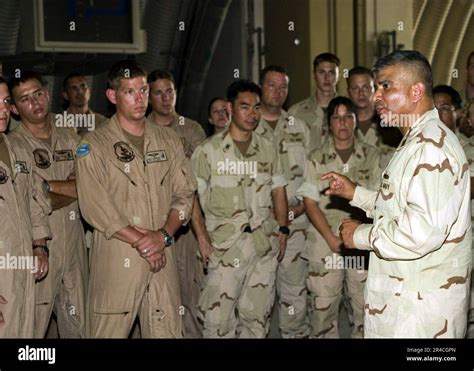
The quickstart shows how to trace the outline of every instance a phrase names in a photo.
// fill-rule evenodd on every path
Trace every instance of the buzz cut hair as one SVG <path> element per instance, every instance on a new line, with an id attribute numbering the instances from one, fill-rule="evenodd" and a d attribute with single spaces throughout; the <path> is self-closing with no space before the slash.
<path id="1" fill-rule="evenodd" d="M 269 65 L 261 70 L 259 77 L 259 82 L 260 86 L 262 86 L 266 76 L 269 72 L 277 72 L 286 75 L 288 78 L 288 74 L 285 68 L 281 66 L 277 65 Z"/>
<path id="2" fill-rule="evenodd" d="M 348 75 L 347 81 L 349 81 L 350 78 L 355 75 L 366 75 L 370 76 L 370 78 L 374 79 L 374 74 L 369 68 L 362 66 L 356 66 L 349 70 Z"/>
<path id="3" fill-rule="evenodd" d="M 107 88 L 115 90 L 120 87 L 120 83 L 122 79 L 132 79 L 138 77 L 147 77 L 146 71 L 136 63 L 130 60 L 125 60 L 117 62 L 113 65 L 109 71 L 107 78 L 108 85 Z"/>
<path id="4" fill-rule="evenodd" d="M 147 79 L 148 83 L 152 83 L 158 80 L 166 79 L 170 81 L 175 85 L 175 80 L 173 74 L 168 71 L 157 69 L 149 73 Z"/>
<path id="5" fill-rule="evenodd" d="M 240 79 L 235 81 L 227 88 L 227 92 L 226 97 L 228 102 L 229 102 L 233 105 L 235 101 L 238 97 L 240 93 L 248 92 L 253 93 L 261 97 L 261 90 L 259 86 L 252 81 Z"/>
<path id="6" fill-rule="evenodd" d="M 35 80 L 39 82 L 41 86 L 41 87 L 45 87 L 45 83 L 41 75 L 41 74 L 38 73 L 34 71 L 22 71 L 19 77 L 15 77 L 11 78 L 8 82 L 8 87 L 11 93 L 13 93 L 14 88 L 18 87 L 19 85 L 27 82 L 31 80 Z"/>
<path id="7" fill-rule="evenodd" d="M 76 72 L 70 72 L 63 80 L 63 85 L 62 83 L 63 91 L 66 91 L 68 84 L 68 83 L 70 79 L 79 77 L 84 78 L 87 82 L 87 80 L 83 74 Z"/>
<path id="8" fill-rule="evenodd" d="M 400 51 L 395 51 L 388 55 L 383 57 L 376 61 L 372 70 L 376 74 L 381 70 L 388 67 L 399 65 L 411 68 L 415 71 L 417 80 L 418 78 L 425 85 L 426 95 L 431 98 L 433 97 L 433 84 L 432 69 L 430 64 L 424 55 L 415 50 L 398 50 Z"/>
<path id="9" fill-rule="evenodd" d="M 339 58 L 334 54 L 327 52 L 320 54 L 316 56 L 313 62 L 313 71 L 317 68 L 320 63 L 327 62 L 333 63 L 337 65 L 337 67 L 339 67 L 341 62 Z"/>

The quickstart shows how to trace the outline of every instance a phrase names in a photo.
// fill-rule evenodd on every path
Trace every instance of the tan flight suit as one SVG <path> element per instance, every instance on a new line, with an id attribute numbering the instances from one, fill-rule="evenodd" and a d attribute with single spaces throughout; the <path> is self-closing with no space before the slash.
<path id="1" fill-rule="evenodd" d="M 290 235 L 287 242 L 285 257 L 278 263 L 276 285 L 278 297 L 279 323 L 282 338 L 301 338 L 309 335 L 309 327 L 307 315 L 307 300 L 306 279 L 308 268 L 308 261 L 300 257 L 306 241 L 306 235 L 309 223 L 305 212 L 294 220 L 290 214 L 289 221 Z M 274 130 L 262 117 L 255 132 L 273 142 L 279 156 L 288 183 L 286 190 L 289 207 L 296 206 L 299 202 L 295 196 L 296 191 L 303 181 L 304 165 L 310 140 L 309 129 L 306 123 L 282 110 L 281 115 Z M 278 239 L 271 239 L 275 244 L 274 249 L 278 249 Z"/>
<path id="2" fill-rule="evenodd" d="M 0 271 L 0 294 L 6 300 L 8 304 L 0 304 L 0 310 L 3 314 L 5 324 L 0 326 L 0 338 L 32 338 L 34 334 L 35 296 L 35 279 L 33 271 L 37 271 L 32 265 L 32 241 L 44 238 L 51 238 L 51 233 L 47 216 L 51 211 L 50 205 L 42 188 L 41 181 L 34 172 L 34 168 L 29 155 L 19 147 L 20 143 L 1 134 L 7 146 L 12 169 L 0 160 L 0 257 L 2 264 Z M 13 265 L 8 270 L 6 266 L 11 257 L 17 262 L 16 270 Z M 29 263 L 24 263 L 20 270 L 20 259 Z"/>
<path id="3" fill-rule="evenodd" d="M 276 238 L 277 222 L 269 212 L 272 205 L 272 190 L 286 185 L 281 164 L 272 143 L 256 133 L 252 134 L 251 142 L 244 157 L 230 136 L 229 129 L 208 139 L 196 149 L 191 159 L 194 173 L 197 179 L 200 202 L 205 215 L 206 228 L 214 249 L 209 259 L 207 276 L 205 276 L 199 303 L 199 318 L 204 324 L 203 334 L 204 338 L 265 338 L 269 329 L 269 319 L 273 303 L 278 250 L 270 242 L 270 238 Z"/>
<path id="4" fill-rule="evenodd" d="M 470 206 L 470 185 L 469 166 L 462 148 L 454 134 L 440 121 L 437 110 L 433 109 L 422 115 L 412 126 L 403 139 L 382 176 L 378 193 L 357 186 L 351 204 L 361 208 L 374 220 L 373 224 L 363 224 L 356 229 L 353 238 L 355 247 L 372 251 L 365 293 L 364 337 L 403 338 L 457 338 L 465 336 L 469 298 L 472 240 Z"/>
<path id="5" fill-rule="evenodd" d="M 339 338 L 338 326 L 339 308 L 344 295 L 347 300 L 343 303 L 347 306 L 353 338 L 363 338 L 364 302 L 363 294 L 367 273 L 366 268 L 368 256 L 345 250 L 340 253 L 334 253 L 318 230 L 311 224 L 309 230 L 306 246 L 303 256 L 309 260 L 309 273 L 307 279 L 307 284 L 311 299 L 310 311 L 311 329 L 311 337 L 320 338 Z M 346 200 L 336 196 L 329 197 L 324 195 L 324 191 L 328 186 L 328 181 L 321 181 L 322 174 L 333 171 L 343 174 L 359 184 L 374 188 L 380 179 L 381 170 L 379 165 L 380 155 L 377 149 L 357 140 L 354 141 L 354 151 L 345 165 L 337 153 L 331 135 L 320 149 L 313 151 L 306 162 L 304 182 L 297 192 L 298 197 L 307 197 L 317 202 L 334 234 L 339 237 L 338 228 L 342 220 L 349 217 L 360 220 L 364 220 L 363 212 L 350 206 Z"/>
<path id="6" fill-rule="evenodd" d="M 77 182 L 80 206 L 86 221 L 94 227 L 93 243 L 90 256 L 90 279 L 88 295 L 88 310 L 86 336 L 97 338 L 127 338 L 138 314 L 142 338 L 182 338 L 182 325 L 179 284 L 173 248 L 166 249 L 167 264 L 157 273 L 152 273 L 148 262 L 129 244 L 113 238 L 114 234 L 128 226 L 134 226 L 155 231 L 165 226 L 170 209 L 176 209 L 185 222 L 190 217 L 195 185 L 189 163 L 184 154 L 180 140 L 171 129 L 158 126 L 150 121 L 145 120 L 144 145 L 145 159 L 140 153 L 126 138 L 115 115 L 104 127 L 85 135 L 77 149 Z"/>
<path id="7" fill-rule="evenodd" d="M 197 319 L 199 297 L 203 278 L 203 266 L 200 259 L 198 242 L 189 224 L 180 228 L 177 232 L 175 236 L 176 243 L 173 247 L 177 266 L 181 292 L 181 302 L 184 308 L 184 336 L 187 338 L 202 338 L 202 328 Z M 206 137 L 204 131 L 199 123 L 183 116 L 177 115 L 170 126 L 180 137 L 187 158 L 189 159 L 197 146 L 202 143 Z"/>
<path id="8" fill-rule="evenodd" d="M 474 338 L 474 277 L 471 272 L 471 288 L 469 310 L 468 321 L 468 325 L 466 337 L 469 338 Z M 465 141 L 463 147 L 465 154 L 469 164 L 469 170 L 471 179 L 471 183 L 474 176 L 474 143 L 471 139 L 471 141 Z M 474 229 L 474 200 L 471 199 L 471 229 Z M 472 259 L 474 262 L 474 244 L 473 242 L 472 254 L 473 253 Z"/>
<path id="9" fill-rule="evenodd" d="M 53 211 L 49 217 L 52 233 L 52 239 L 49 244 L 50 252 L 49 261 L 50 265 L 47 277 L 36 285 L 36 304 L 35 337 L 41 338 L 45 337 L 52 312 L 56 314 L 60 338 L 78 338 L 84 336 L 85 314 L 85 302 L 88 271 L 83 228 L 77 201 L 74 202 L 58 210 Z M 42 179 L 47 181 L 56 180 L 63 181 L 75 175 L 74 151 L 79 139 L 71 128 L 55 128 L 52 114 L 49 118 L 52 129 L 51 138 L 51 146 L 43 141 L 34 137 L 23 123 L 14 131 L 8 135 L 22 142 L 22 147 L 28 150 L 31 158 L 35 165 L 35 171 Z"/>
<path id="10" fill-rule="evenodd" d="M 310 146 L 308 149 L 309 152 L 321 146 L 324 142 L 328 133 L 328 129 L 325 117 L 326 115 L 324 111 L 318 103 L 314 94 L 308 98 L 295 104 L 289 109 L 288 113 L 304 121 L 310 128 L 310 141 L 309 139 Z"/>

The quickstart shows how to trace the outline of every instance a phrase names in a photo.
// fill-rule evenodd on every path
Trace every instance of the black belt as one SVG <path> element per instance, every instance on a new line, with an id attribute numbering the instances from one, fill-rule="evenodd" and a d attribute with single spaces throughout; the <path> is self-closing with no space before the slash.
<path id="1" fill-rule="evenodd" d="M 250 226 L 248 225 L 244 228 L 243 232 L 246 233 L 251 233 L 253 232 Z"/>

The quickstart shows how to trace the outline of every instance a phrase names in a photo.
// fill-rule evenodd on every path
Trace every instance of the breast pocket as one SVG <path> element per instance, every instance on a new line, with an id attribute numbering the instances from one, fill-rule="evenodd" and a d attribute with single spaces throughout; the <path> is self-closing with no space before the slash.
<path id="1" fill-rule="evenodd" d="M 210 213 L 217 217 L 226 218 L 228 219 L 233 218 L 239 213 L 245 211 L 241 189 L 239 186 L 232 186 L 226 187 L 215 185 L 210 188 L 209 201 L 208 208 Z"/>

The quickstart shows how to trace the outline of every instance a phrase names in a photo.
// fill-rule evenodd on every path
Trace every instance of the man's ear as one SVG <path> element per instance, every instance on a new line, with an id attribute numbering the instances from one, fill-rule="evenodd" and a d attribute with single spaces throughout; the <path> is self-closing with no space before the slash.
<path id="1" fill-rule="evenodd" d="M 15 104 L 13 103 L 10 107 L 11 112 L 18 116 L 19 116 L 19 113 Z"/>
<path id="2" fill-rule="evenodd" d="M 415 83 L 414 83 L 411 88 L 411 93 L 413 101 L 416 102 L 420 101 L 426 94 L 426 88 L 424 84 L 420 81 L 419 81 Z"/>
<path id="3" fill-rule="evenodd" d="M 115 105 L 116 103 L 116 91 L 114 89 L 110 89 L 110 88 L 106 90 L 106 95 L 108 99 L 111 103 Z"/>
<path id="4" fill-rule="evenodd" d="M 232 117 L 233 110 L 232 107 L 232 103 L 227 101 L 226 100 L 225 107 L 226 105 L 226 109 L 229 115 L 229 117 Z"/>
<path id="5" fill-rule="evenodd" d="M 62 96 L 65 101 L 69 101 L 66 91 L 65 93 L 63 90 L 62 95 Z"/>

